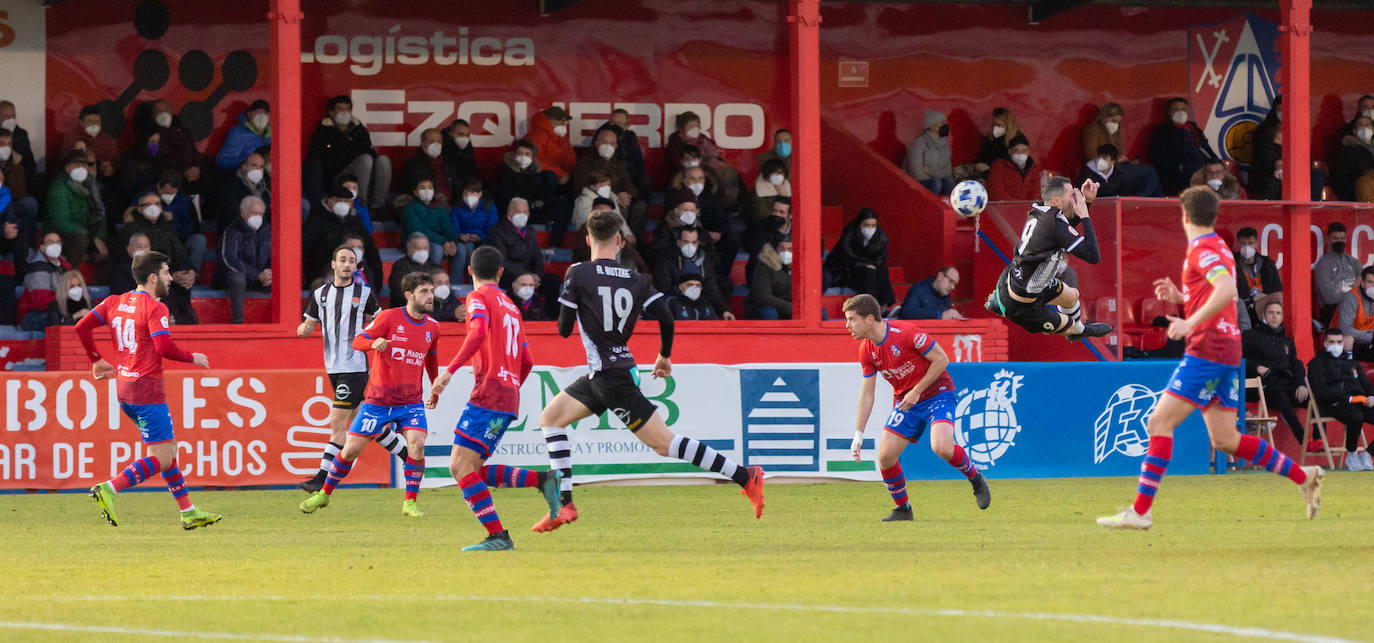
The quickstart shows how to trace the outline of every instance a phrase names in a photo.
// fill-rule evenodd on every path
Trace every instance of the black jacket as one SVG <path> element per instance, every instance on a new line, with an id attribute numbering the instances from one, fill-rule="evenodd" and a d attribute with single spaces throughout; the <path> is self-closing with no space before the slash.
<path id="1" fill-rule="evenodd" d="M 684 296 L 675 295 L 668 298 L 668 306 L 675 320 L 722 320 L 721 313 L 712 304 L 703 297 L 693 301 Z"/>
<path id="2" fill-rule="evenodd" d="M 407 274 L 421 270 L 428 271 L 438 269 L 440 265 L 433 262 L 428 262 L 422 265 L 413 261 L 409 256 L 405 256 L 393 263 L 388 279 L 388 284 L 390 291 L 390 306 L 395 307 L 405 306 L 404 290 L 401 286 L 401 282 Z M 435 308 L 438 309 L 438 303 L 436 299 Z M 457 299 L 451 296 L 450 298 Z"/>
<path id="3" fill-rule="evenodd" d="M 348 128 L 341 130 L 331 119 L 327 117 L 318 124 L 310 139 L 307 158 L 320 162 L 326 183 L 332 183 L 347 165 L 359 156 L 366 154 L 377 157 L 367 128 L 355 118 Z M 390 186 L 373 186 L 378 190 L 385 190 Z"/>
<path id="4" fill-rule="evenodd" d="M 1150 158 L 1159 175 L 1165 194 L 1176 194 L 1189 187 L 1191 176 L 1208 162 L 1219 160 L 1200 128 L 1193 121 L 1179 127 L 1171 121 L 1156 125 L 1150 140 Z"/>
<path id="5" fill-rule="evenodd" d="M 1349 357 L 1335 358 L 1322 349 L 1308 364 L 1308 373 L 1313 395 L 1320 404 L 1328 404 L 1345 401 L 1350 395 L 1374 395 L 1374 390 L 1359 363 Z"/>
<path id="6" fill-rule="evenodd" d="M 881 270 L 886 269 L 887 249 L 889 240 L 880 225 L 872 238 L 865 240 L 860 231 L 860 221 L 857 217 L 844 227 L 840 237 L 824 262 L 824 267 L 831 273 L 833 283 L 840 284 L 848 283 L 850 277 L 854 275 L 859 266 L 866 264 L 874 264 Z"/>
<path id="7" fill-rule="evenodd" d="M 446 167 L 451 167 L 453 172 L 453 180 L 457 182 L 451 184 L 455 192 L 455 203 L 460 202 L 463 183 L 470 178 L 480 178 L 480 173 L 475 156 L 475 148 L 471 143 L 465 148 L 460 149 L 454 140 L 448 133 L 443 133 L 442 155 Z"/>
<path id="8" fill-rule="evenodd" d="M 706 300 L 718 310 L 724 310 L 726 305 L 718 280 L 718 266 L 716 254 L 710 251 L 703 245 L 698 245 L 697 256 L 690 260 L 683 256 L 677 246 L 673 245 L 662 252 L 654 263 L 653 274 L 654 287 L 661 293 L 676 293 L 679 279 L 683 272 L 696 272 L 702 275 L 702 299 Z"/>
<path id="9" fill-rule="evenodd" d="M 504 272 L 500 284 L 503 289 L 509 289 L 511 283 L 524 272 L 531 272 L 541 276 L 544 272 L 544 262 L 543 253 L 538 245 L 536 233 L 527 226 L 522 230 L 517 230 L 508 218 L 502 218 L 489 232 L 484 245 L 494 247 L 502 252 Z"/>
<path id="10" fill-rule="evenodd" d="M 434 176 L 429 156 L 423 151 L 418 151 L 407 159 L 403 167 L 402 178 L 402 190 L 408 194 L 413 194 L 416 187 L 419 182 L 427 179 L 436 181 L 436 194 L 443 192 L 445 188 L 455 198 L 451 199 L 451 203 L 461 202 L 461 196 L 462 184 L 458 182 L 457 169 L 448 158 L 441 153 L 439 163 L 442 176 Z M 441 180 L 443 185 L 438 185 Z"/>
<path id="11" fill-rule="evenodd" d="M 553 195 L 549 193 L 550 187 L 546 179 L 541 176 L 541 168 L 536 157 L 523 171 L 515 162 L 514 152 L 508 152 L 500 169 L 498 196 L 498 213 L 504 215 L 511 199 L 518 196 L 527 200 L 532 211 L 536 209 L 536 203 L 552 200 Z"/>
<path id="12" fill-rule="evenodd" d="M 265 205 L 264 218 L 264 223 L 270 223 L 272 219 L 271 186 L 269 177 L 264 177 L 262 183 L 262 190 L 260 194 L 255 194 L 236 172 L 227 179 L 221 192 L 215 213 L 218 233 L 222 234 L 234 221 L 242 219 L 240 205 L 243 199 L 249 196 L 257 196 L 263 200 Z"/>
<path id="13" fill-rule="evenodd" d="M 1257 366 L 1264 366 L 1269 369 L 1262 377 L 1266 386 L 1278 386 L 1301 385 L 1306 372 L 1303 363 L 1299 360 L 1293 339 L 1286 336 L 1284 326 L 1274 329 L 1266 324 L 1261 324 L 1242 333 L 1242 350 L 1245 361 L 1247 378 L 1259 376 Z"/>
<path id="14" fill-rule="evenodd" d="M 376 292 L 380 293 L 382 268 L 379 252 L 371 235 L 367 233 L 359 216 L 354 212 L 341 219 L 321 203 L 313 208 L 303 228 L 304 253 L 303 258 L 304 269 L 303 282 L 307 284 L 316 278 L 328 276 L 333 251 L 342 244 L 345 236 L 350 233 L 356 234 L 362 238 L 364 245 L 364 257 L 361 268 L 369 285 Z"/>
<path id="15" fill-rule="evenodd" d="M 21 165 L 30 181 L 36 182 L 38 175 L 36 163 L 28 132 L 17 125 L 12 133 L 12 151 L 22 155 Z"/>

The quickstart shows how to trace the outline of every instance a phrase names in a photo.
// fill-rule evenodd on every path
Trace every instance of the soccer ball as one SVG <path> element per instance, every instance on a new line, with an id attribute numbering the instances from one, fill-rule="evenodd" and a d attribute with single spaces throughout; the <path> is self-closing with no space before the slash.
<path id="1" fill-rule="evenodd" d="M 985 209 L 988 201 L 988 194 L 982 183 L 974 180 L 965 180 L 956 185 L 950 195 L 950 204 L 959 216 L 965 218 L 975 217 Z"/>

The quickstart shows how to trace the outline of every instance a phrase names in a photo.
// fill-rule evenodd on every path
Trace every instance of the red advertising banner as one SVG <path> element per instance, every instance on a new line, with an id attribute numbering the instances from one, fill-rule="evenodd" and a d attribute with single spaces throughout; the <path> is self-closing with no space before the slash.
<path id="1" fill-rule="evenodd" d="M 320 371 L 173 371 L 166 374 L 166 388 L 178 446 L 179 466 L 191 486 L 240 486 L 293 484 L 316 471 L 330 432 L 328 421 L 333 393 L 326 376 Z M 3 429 L 0 433 L 0 489 L 68 489 L 88 487 L 108 479 L 145 453 L 136 427 L 120 410 L 113 381 L 96 381 L 86 372 L 0 374 L 0 407 L 3 411 Z M 390 456 L 378 447 L 369 446 L 348 478 L 349 483 L 390 483 Z"/>

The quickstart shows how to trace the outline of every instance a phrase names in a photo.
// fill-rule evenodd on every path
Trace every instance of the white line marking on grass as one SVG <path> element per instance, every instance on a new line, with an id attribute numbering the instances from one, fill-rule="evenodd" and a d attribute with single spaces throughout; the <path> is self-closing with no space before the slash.
<path id="1" fill-rule="evenodd" d="M 14 629 L 124 635 L 200 639 L 267 641 L 275 641 L 293 643 L 425 643 L 423 642 L 404 642 L 387 639 L 370 638 L 366 639 L 329 637 L 315 637 L 253 633 L 207 632 L 174 631 L 169 630 L 55 623 L 33 622 L 12 622 L 0 621 L 0 629 Z"/>
<path id="2" fill-rule="evenodd" d="M 1032 612 L 1004 612 L 987 610 L 931 609 L 896 607 L 801 604 L 736 603 L 701 600 L 683 600 L 636 598 L 517 596 L 468 596 L 464 595 L 404 596 L 386 595 L 372 596 L 295 597 L 279 596 L 56 596 L 23 598 L 42 601 L 172 601 L 202 602 L 231 601 L 263 601 L 267 602 L 324 600 L 383 601 L 475 601 L 521 603 L 532 602 L 635 606 L 686 607 L 797 612 L 816 612 L 918 616 L 972 617 L 1138 626 L 1195 631 L 1239 637 L 1307 643 L 1357 643 L 1353 640 L 1330 636 L 1312 635 L 1251 627 L 1244 627 L 1166 619 Z M 325 638 L 278 637 L 271 640 L 290 641 L 344 641 L 348 639 Z M 221 635 L 206 634 L 199 636 L 225 638 L 253 638 L 249 635 L 225 634 Z M 0 621 L 0 627 L 12 626 Z M 177 632 L 164 635 L 183 635 Z"/>

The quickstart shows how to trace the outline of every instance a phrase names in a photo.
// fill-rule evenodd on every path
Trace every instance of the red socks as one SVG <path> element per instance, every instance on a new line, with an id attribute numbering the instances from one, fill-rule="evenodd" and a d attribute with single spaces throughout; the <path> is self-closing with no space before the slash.
<path id="1" fill-rule="evenodd" d="M 1134 511 L 1142 516 L 1149 512 L 1159 485 L 1172 456 L 1173 437 L 1158 435 L 1149 437 L 1147 453 L 1142 465 L 1141 472 L 1138 481 L 1138 494 L 1133 506 Z"/>

